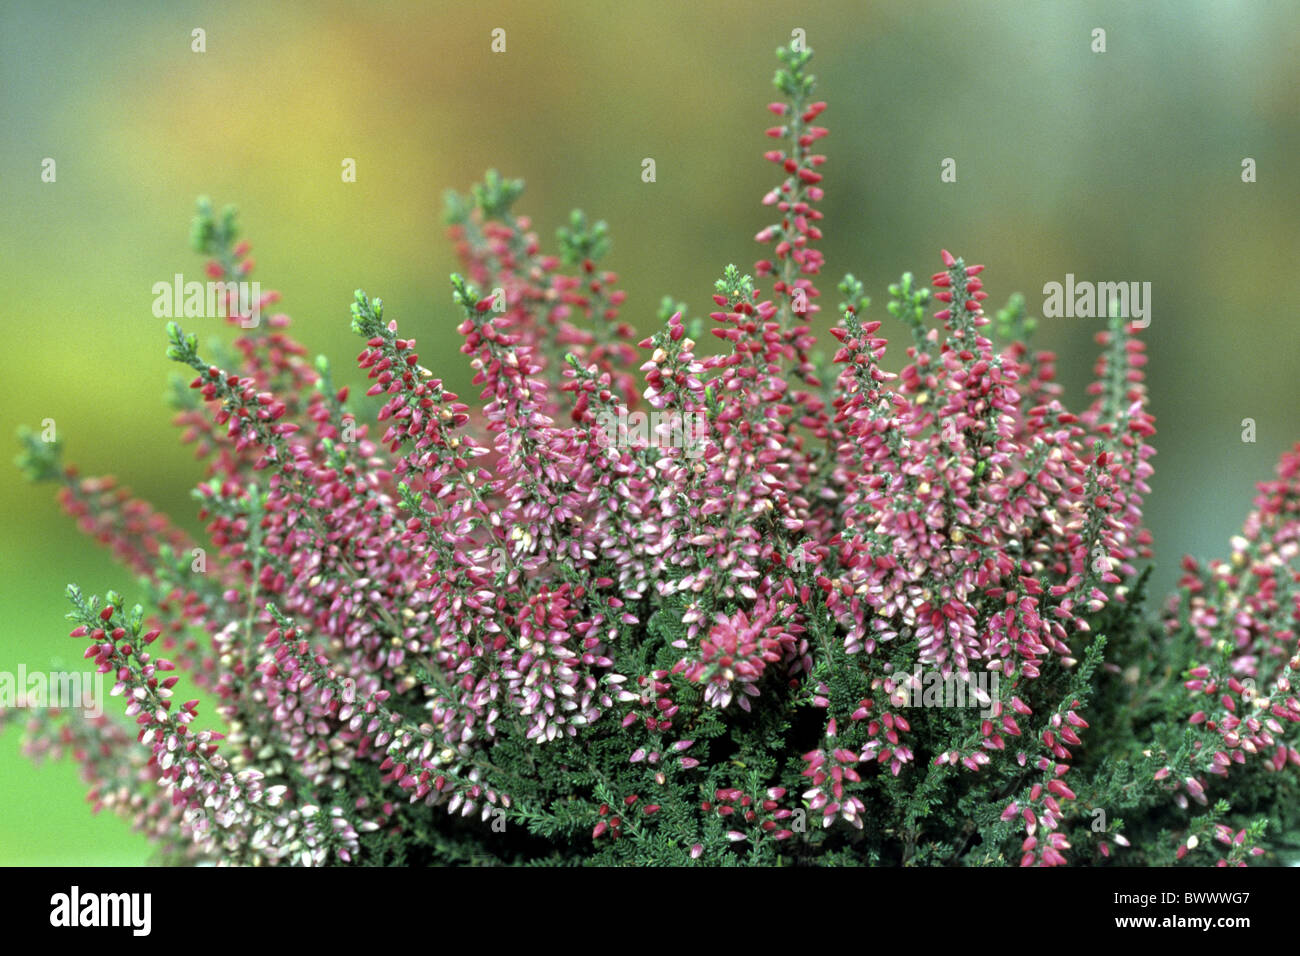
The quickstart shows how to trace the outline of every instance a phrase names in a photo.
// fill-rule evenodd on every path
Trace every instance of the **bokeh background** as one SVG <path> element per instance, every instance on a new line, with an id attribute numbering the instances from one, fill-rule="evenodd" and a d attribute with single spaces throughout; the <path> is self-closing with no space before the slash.
<path id="1" fill-rule="evenodd" d="M 1181 554 L 1220 555 L 1280 452 L 1300 438 L 1299 317 L 1300 7 L 1292 0 L 1253 2 L 821 2 L 803 5 L 732 0 L 630 2 L 316 3 L 76 2 L 4 0 L 0 4 L 0 273 L 0 437 L 50 417 L 82 473 L 113 473 L 197 533 L 188 491 L 200 473 L 168 422 L 163 320 L 152 317 L 152 283 L 202 270 L 187 241 L 196 195 L 238 205 L 263 286 L 280 289 L 300 339 L 330 358 L 345 382 L 357 348 L 346 319 L 353 289 L 378 294 L 452 386 L 468 391 L 446 276 L 456 266 L 441 222 L 444 190 L 466 188 L 492 166 L 529 184 L 522 206 L 548 241 L 575 205 L 609 222 L 631 323 L 648 330 L 664 293 L 705 312 L 713 281 L 728 262 L 751 267 L 774 169 L 762 160 L 776 47 L 804 28 L 828 109 L 825 305 L 844 271 L 862 277 L 882 318 L 887 284 L 904 271 L 935 272 L 940 247 L 988 265 L 984 278 L 995 307 L 1019 289 L 1038 314 L 1046 281 L 1150 281 L 1153 286 L 1149 381 L 1159 432 L 1148 515 L 1157 542 L 1156 592 L 1172 586 Z M 132 591 L 133 582 L 59 513 L 48 486 L 28 487 L 5 457 L 0 463 L 0 670 L 78 668 L 80 646 L 66 638 L 64 586 Z M 149 847 L 114 817 L 92 818 L 73 766 L 31 767 L 12 726 L 0 736 L 0 864 L 143 863 Z M 1080 406 L 1095 354 L 1096 319 L 1044 320 L 1039 339 L 1057 352 L 1069 402 Z M 1242 158 L 1257 160 L 1258 183 L 1240 181 Z M 957 160 L 958 182 L 939 182 L 944 157 Z M 57 183 L 40 182 L 43 158 L 57 159 Z M 490 30 L 506 29 L 507 52 L 490 52 Z M 657 160 L 657 183 L 640 181 L 642 158 Z M 341 182 L 342 158 L 357 160 L 358 182 Z M 190 52 L 193 28 L 207 30 L 207 53 Z M 190 320 L 202 338 L 219 333 L 217 320 Z M 1107 53 L 1090 51 L 1094 27 L 1107 30 Z M 1244 417 L 1256 419 L 1257 443 L 1241 442 Z"/>

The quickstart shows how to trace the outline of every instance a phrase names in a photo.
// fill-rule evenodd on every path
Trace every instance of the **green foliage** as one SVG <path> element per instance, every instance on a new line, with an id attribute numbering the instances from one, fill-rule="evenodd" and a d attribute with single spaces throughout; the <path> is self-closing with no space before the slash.
<path id="1" fill-rule="evenodd" d="M 40 482 L 55 480 L 62 476 L 62 442 L 57 439 L 46 441 L 29 427 L 20 425 L 17 434 L 22 449 L 15 459 L 15 463 L 29 481 Z"/>
<path id="2" fill-rule="evenodd" d="M 1037 327 L 1037 319 L 1028 316 L 1025 300 L 1023 294 L 1015 293 L 1010 296 L 1006 307 L 997 311 L 995 318 L 998 335 L 1005 341 L 1027 343 Z"/>
<path id="3" fill-rule="evenodd" d="M 589 225 L 586 215 L 580 210 L 573 210 L 568 227 L 561 227 L 556 231 L 560 244 L 562 261 L 568 266 L 578 265 L 587 261 L 598 262 L 609 250 L 611 245 L 607 223 L 602 220 Z"/>
<path id="4" fill-rule="evenodd" d="M 910 331 L 918 350 L 931 353 L 935 347 L 927 339 L 927 331 L 925 323 L 925 314 L 931 298 L 930 289 L 923 287 L 915 287 L 913 275 L 909 272 L 903 274 L 898 283 L 892 284 L 887 288 L 892 298 L 886 307 L 890 315 L 902 322 Z"/>
<path id="5" fill-rule="evenodd" d="M 796 49 L 793 41 L 790 46 L 778 48 L 775 54 L 784 66 L 777 70 L 773 82 L 777 89 L 796 104 L 801 104 L 810 97 L 815 87 L 815 78 L 806 72 L 806 67 L 812 56 L 812 50 L 805 45 L 800 49 Z"/>

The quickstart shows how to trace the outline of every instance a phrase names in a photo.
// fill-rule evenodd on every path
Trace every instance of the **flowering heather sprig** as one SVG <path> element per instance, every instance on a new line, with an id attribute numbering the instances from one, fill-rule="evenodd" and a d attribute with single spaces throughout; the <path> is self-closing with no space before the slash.
<path id="1" fill-rule="evenodd" d="M 523 184 L 492 173 L 466 197 L 449 197 L 449 222 L 465 274 L 451 277 L 457 329 L 479 396 L 463 400 L 422 364 L 414 335 L 361 290 L 350 305 L 377 438 L 323 357 L 311 362 L 281 314 L 201 356 L 196 336 L 170 323 L 168 354 L 192 373 L 176 392 L 177 423 L 206 466 L 195 494 L 208 539 L 201 547 L 106 479 L 81 479 L 30 432 L 20 462 L 34 480 L 59 480 L 63 505 L 143 582 L 154 614 L 70 592 L 89 660 L 114 677 L 136 731 L 60 711 L 29 721 L 34 755 L 70 751 L 84 765 L 94 799 L 144 827 L 170 858 L 231 863 L 511 862 L 908 864 L 1241 863 L 1286 845 L 1266 828 L 1300 831 L 1300 813 L 1283 799 L 1294 781 L 1300 526 L 1300 446 L 1286 456 L 1224 564 L 1189 563 L 1162 633 L 1140 616 L 1150 538 L 1142 524 L 1153 432 L 1136 329 L 1112 318 L 1086 411 L 1067 409 L 1050 354 L 1030 348 L 1023 298 L 999 312 L 995 345 L 982 268 L 942 250 L 928 288 L 904 273 L 886 305 L 908 341 L 901 372 L 885 371 L 888 342 L 852 274 L 834 319 L 821 319 L 822 125 L 806 48 L 782 49 L 769 153 L 783 178 L 762 200 L 778 216 L 755 237 L 772 249 L 750 274 L 726 265 L 713 289 L 713 350 L 699 347 L 703 324 L 668 297 L 656 330 L 634 346 L 616 276 L 598 265 L 611 249 L 606 225 L 575 212 L 547 254 L 527 218 L 512 212 Z M 201 203 L 193 237 L 214 279 L 243 279 L 253 268 L 232 216 Z M 605 426 L 641 402 L 668 420 L 699 422 L 688 447 L 662 422 L 654 441 L 633 441 Z M 173 668 L 191 675 L 226 730 L 192 731 L 199 701 L 172 708 Z M 929 700 L 930 677 L 971 692 L 970 708 Z M 812 326 L 828 330 L 834 353 L 823 359 Z M 1230 776 L 1232 806 L 1212 791 Z"/>
<path id="2" fill-rule="evenodd" d="M 1234 537 L 1229 561 L 1214 561 L 1204 568 L 1190 557 L 1184 559 L 1181 595 L 1170 598 L 1164 626 L 1171 635 L 1186 631 L 1196 648 L 1183 685 L 1187 696 L 1185 719 L 1197 732 L 1194 752 L 1179 764 L 1162 766 L 1155 775 L 1173 789 L 1178 805 L 1206 804 L 1211 777 L 1241 779 L 1243 771 L 1258 769 L 1273 776 L 1300 765 L 1300 704 L 1294 682 L 1300 672 L 1300 571 L 1295 560 L 1300 551 L 1300 443 L 1282 456 L 1275 480 L 1262 483 L 1241 535 Z"/>
<path id="3" fill-rule="evenodd" d="M 497 330 L 517 330 L 522 343 L 533 349 L 539 372 L 562 366 L 570 354 L 610 375 L 617 395 L 625 404 L 634 401 L 635 380 L 629 369 L 637 356 L 631 344 L 635 334 L 631 326 L 616 319 L 626 293 L 610 288 L 618 281 L 614 272 L 597 272 L 597 264 L 611 248 L 606 222 L 589 223 L 582 211 L 574 210 L 568 227 L 557 230 L 563 253 L 559 256 L 545 255 L 527 217 L 515 216 L 510 209 L 523 192 L 523 181 L 503 179 L 495 170 L 489 170 L 482 185 L 473 187 L 471 200 L 450 192 L 447 197 L 449 231 L 469 280 L 488 289 L 482 307 L 493 312 Z M 560 273 L 561 266 L 579 268 L 578 276 Z"/>
<path id="4" fill-rule="evenodd" d="M 208 730 L 193 732 L 190 726 L 197 716 L 198 700 L 185 701 L 173 714 L 171 696 L 178 676 L 165 676 L 176 669 L 166 658 L 154 658 L 147 648 L 160 635 L 157 630 L 142 632 L 143 609 L 138 605 L 125 615 L 120 608 L 120 597 L 110 592 L 107 604 L 101 608 L 97 598 L 86 600 L 74 586 L 68 591 L 75 610 L 68 617 L 78 623 L 71 636 L 91 640 L 85 656 L 92 657 L 100 673 L 112 674 L 116 681 L 110 694 L 126 698 L 125 716 L 136 718 L 138 743 L 150 751 L 149 769 L 173 805 L 188 811 L 182 826 L 204 855 L 223 855 L 235 863 L 258 857 L 273 861 L 292 853 L 306 853 L 310 862 L 323 862 L 325 850 L 336 842 L 344 860 L 357 834 L 345 826 L 308 836 L 319 828 L 305 825 L 299 835 L 293 810 L 278 811 L 286 789 L 283 785 L 265 786 L 263 772 L 252 768 L 234 772 L 217 748 L 222 735 Z"/>

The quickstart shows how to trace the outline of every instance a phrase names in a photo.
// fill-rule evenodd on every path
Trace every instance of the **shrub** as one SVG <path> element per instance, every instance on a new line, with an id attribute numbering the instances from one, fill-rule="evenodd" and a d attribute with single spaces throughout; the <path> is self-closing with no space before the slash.
<path id="1" fill-rule="evenodd" d="M 989 318 L 981 269 L 945 252 L 927 288 L 905 273 L 886 308 L 911 337 L 901 374 L 882 367 L 886 343 L 854 276 L 839 282 L 830 361 L 817 350 L 823 160 L 808 49 L 781 49 L 770 153 L 783 178 L 763 199 L 777 219 L 756 235 L 772 252 L 747 274 L 729 265 L 716 284 L 711 329 L 720 346 L 697 352 L 704 322 L 665 299 L 658 332 L 634 345 L 615 275 L 599 266 L 610 245 L 605 226 L 574 213 L 551 256 L 515 207 L 523 185 L 492 173 L 467 197 L 451 196 L 448 219 L 465 271 L 450 282 L 479 405 L 448 391 L 378 301 L 359 291 L 350 309 L 369 388 L 360 402 L 287 333 L 284 315 L 241 326 L 231 352 L 202 358 L 195 336 L 170 323 L 168 355 L 194 372 L 176 417 L 208 473 L 195 492 L 210 541 L 202 547 L 107 478 L 81 478 L 30 432 L 20 462 L 33 478 L 57 481 L 62 505 L 140 579 L 152 610 L 69 588 L 75 630 L 135 725 L 42 710 L 29 722 L 28 747 L 37 756 L 70 751 L 83 765 L 96 809 L 110 807 L 150 833 L 166 860 L 232 863 L 967 864 L 1237 864 L 1286 849 L 1295 836 L 1297 632 L 1300 444 L 1263 488 L 1227 563 L 1191 562 L 1162 622 L 1143 615 L 1149 537 L 1140 513 L 1151 469 L 1142 344 L 1119 317 L 1109 321 L 1086 411 L 1066 411 L 1050 354 L 1028 346 L 1033 323 L 1020 296 Z M 214 279 L 237 284 L 253 267 L 233 217 L 201 201 L 193 238 Z M 206 730 L 197 699 L 172 707 L 177 671 L 187 672 L 214 709 Z"/>

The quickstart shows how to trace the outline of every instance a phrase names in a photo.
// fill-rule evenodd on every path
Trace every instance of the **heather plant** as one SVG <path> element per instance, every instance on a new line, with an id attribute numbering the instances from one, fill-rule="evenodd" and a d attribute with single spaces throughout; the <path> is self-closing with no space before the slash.
<path id="1" fill-rule="evenodd" d="M 769 153 L 781 180 L 762 200 L 775 220 L 756 235 L 771 251 L 748 272 L 728 265 L 715 285 L 709 324 L 665 298 L 656 333 L 640 341 L 623 319 L 606 226 L 575 211 L 549 254 L 517 206 L 523 184 L 494 174 L 447 207 L 463 270 L 450 285 L 478 400 L 449 392 L 380 300 L 358 291 L 350 309 L 368 389 L 358 398 L 288 333 L 284 314 L 253 323 L 233 290 L 253 269 L 233 216 L 201 200 L 192 239 L 227 294 L 234 344 L 201 354 L 195 334 L 168 323 L 169 353 L 192 377 L 175 390 L 176 420 L 207 471 L 194 493 L 208 540 L 199 544 L 109 478 L 84 478 L 61 463 L 58 446 L 27 431 L 20 463 L 32 479 L 56 482 L 62 506 L 138 578 L 142 602 L 69 588 L 75 637 L 124 702 L 125 721 L 42 709 L 27 717 L 26 747 L 37 758 L 69 754 L 82 764 L 92 800 L 148 832 L 169 862 L 881 865 L 1240 864 L 1280 861 L 1297 840 L 1297 620 L 1300 616 L 1300 444 L 1285 455 L 1223 563 L 1191 561 L 1162 618 L 1144 612 L 1150 537 L 1141 522 L 1153 433 L 1135 324 L 1110 318 L 1084 411 L 1066 409 L 1051 354 L 1029 345 L 1034 324 L 1020 296 L 989 317 L 982 268 L 945 252 L 928 285 L 903 274 L 885 308 L 908 342 L 901 373 L 884 369 L 885 341 L 859 280 L 845 276 L 836 308 L 822 305 L 820 113 L 806 47 L 780 49 Z M 172 706 L 181 671 L 204 696 Z M 830 358 L 818 349 L 818 325 L 835 340 Z M 250 308 L 269 311 L 279 296 L 267 291 Z"/>

